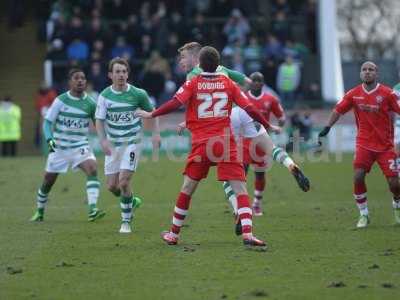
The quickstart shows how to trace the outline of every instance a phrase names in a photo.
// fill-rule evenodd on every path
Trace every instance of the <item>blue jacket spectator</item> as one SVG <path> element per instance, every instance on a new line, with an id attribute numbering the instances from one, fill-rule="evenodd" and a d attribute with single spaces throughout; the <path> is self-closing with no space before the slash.
<path id="1" fill-rule="evenodd" d="M 69 60 L 76 60 L 81 61 L 86 60 L 89 56 L 89 48 L 86 42 L 82 41 L 78 39 L 76 39 L 68 46 L 67 51 L 67 56 Z"/>
<path id="2" fill-rule="evenodd" d="M 118 57 L 132 58 L 134 55 L 134 48 L 126 43 L 125 39 L 123 36 L 119 36 L 117 39 L 115 46 L 112 48 L 111 53 L 112 58 L 119 56 Z"/>

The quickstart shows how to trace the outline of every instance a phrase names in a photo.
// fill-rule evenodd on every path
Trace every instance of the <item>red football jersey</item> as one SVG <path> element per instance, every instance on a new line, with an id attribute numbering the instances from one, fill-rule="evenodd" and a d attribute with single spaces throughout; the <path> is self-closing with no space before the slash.
<path id="1" fill-rule="evenodd" d="M 391 111 L 400 114 L 400 108 L 397 102 L 397 97 L 390 88 L 379 83 L 374 90 L 368 91 L 364 88 L 363 83 L 347 92 L 341 101 L 337 103 L 335 108 L 336 112 L 343 114 L 353 108 L 358 132 L 356 142 L 356 146 L 379 152 L 393 149 L 394 139 L 394 134 L 393 121 Z"/>
<path id="2" fill-rule="evenodd" d="M 248 91 L 246 94 L 249 99 L 263 115 L 267 120 L 268 121 L 270 121 L 270 117 L 271 113 L 278 119 L 282 118 L 284 115 L 284 111 L 279 101 L 276 97 L 271 94 L 263 92 L 258 96 L 254 96 L 251 92 L 252 91 Z"/>
<path id="3" fill-rule="evenodd" d="M 246 96 L 233 81 L 223 75 L 216 73 L 203 73 L 189 80 L 178 90 L 174 97 L 187 106 L 186 113 L 186 126 L 192 132 L 192 143 L 204 141 L 212 137 L 219 137 L 232 134 L 230 124 L 230 116 L 233 102 L 243 108 L 250 105 L 249 101 Z"/>

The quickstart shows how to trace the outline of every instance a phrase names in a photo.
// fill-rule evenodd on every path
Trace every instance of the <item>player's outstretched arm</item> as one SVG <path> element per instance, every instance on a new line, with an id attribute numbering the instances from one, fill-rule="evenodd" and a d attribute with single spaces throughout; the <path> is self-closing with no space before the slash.
<path id="1" fill-rule="evenodd" d="M 339 113 L 335 110 L 333 110 L 331 114 L 327 124 L 318 135 L 318 141 L 319 145 L 322 145 L 320 138 L 325 137 L 329 132 L 331 128 L 340 118 L 341 114 Z"/>
<path id="2" fill-rule="evenodd" d="M 168 101 L 155 110 L 151 112 L 147 112 L 143 110 L 139 109 L 135 111 L 135 116 L 138 117 L 145 118 L 150 119 L 148 118 L 153 118 L 170 113 L 170 112 L 174 111 L 182 105 L 182 104 L 178 99 L 174 97 L 174 98 Z"/>

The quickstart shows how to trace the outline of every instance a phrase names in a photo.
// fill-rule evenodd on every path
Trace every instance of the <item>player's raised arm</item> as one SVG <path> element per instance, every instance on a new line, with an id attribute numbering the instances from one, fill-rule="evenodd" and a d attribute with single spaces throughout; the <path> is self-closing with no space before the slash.
<path id="1" fill-rule="evenodd" d="M 145 118 L 154 118 L 163 115 L 167 114 L 177 109 L 189 101 L 192 95 L 192 81 L 186 81 L 186 83 L 181 86 L 171 100 L 168 101 L 162 105 L 157 109 L 150 113 L 142 110 L 136 110 L 135 116 Z"/>
<path id="2" fill-rule="evenodd" d="M 353 105 L 352 99 L 351 92 L 348 92 L 343 98 L 343 99 L 336 104 L 336 106 L 332 112 L 326 125 L 318 135 L 318 138 L 324 137 L 329 133 L 331 128 L 340 118 L 340 117 L 351 109 L 352 109 Z M 320 140 L 317 142 L 321 145 L 322 144 Z"/>
<path id="3" fill-rule="evenodd" d="M 183 104 L 175 97 L 173 97 L 173 98 L 165 103 L 155 110 L 151 112 L 149 112 L 139 109 L 135 111 L 135 117 L 140 117 L 146 119 L 156 118 L 156 117 L 167 114 L 179 108 Z"/>

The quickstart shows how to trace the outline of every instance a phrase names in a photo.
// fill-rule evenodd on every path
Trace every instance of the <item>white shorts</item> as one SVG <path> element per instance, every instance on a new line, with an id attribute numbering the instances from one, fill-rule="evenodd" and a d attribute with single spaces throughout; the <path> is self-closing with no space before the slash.
<path id="1" fill-rule="evenodd" d="M 62 150 L 58 149 L 54 152 L 49 153 L 47 160 L 46 165 L 45 171 L 51 173 L 66 173 L 70 166 L 73 171 L 76 171 L 79 165 L 83 162 L 87 160 L 92 160 L 96 161 L 95 155 L 89 146 L 82 146 L 82 147 L 71 149 Z"/>
<path id="2" fill-rule="evenodd" d="M 114 147 L 110 156 L 105 155 L 105 164 L 104 168 L 105 172 L 105 175 L 109 175 L 118 173 L 122 170 L 127 170 L 135 172 L 137 167 L 140 155 L 140 150 L 137 144 L 133 144 L 125 146 Z"/>
<path id="3" fill-rule="evenodd" d="M 394 142 L 396 149 L 400 143 L 400 120 L 396 120 L 395 126 L 394 129 Z"/>
<path id="4" fill-rule="evenodd" d="M 230 118 L 231 120 L 231 128 L 236 139 L 240 136 L 247 138 L 253 138 L 262 134 L 266 132 L 266 129 L 261 125 L 256 122 L 248 115 L 246 111 L 236 105 L 232 110 Z"/>

